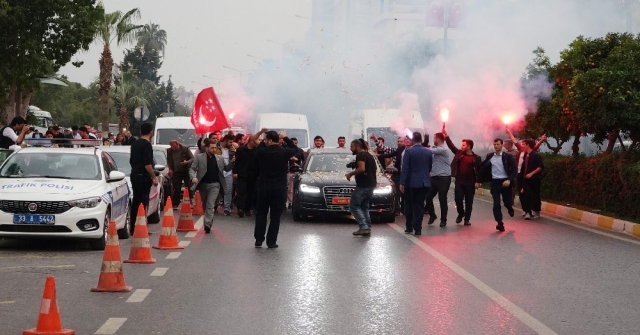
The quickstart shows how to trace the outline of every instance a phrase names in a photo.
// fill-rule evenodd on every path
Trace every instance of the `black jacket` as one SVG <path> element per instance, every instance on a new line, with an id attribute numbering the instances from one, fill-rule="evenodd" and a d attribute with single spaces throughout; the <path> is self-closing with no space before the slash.
<path id="1" fill-rule="evenodd" d="M 514 183 L 517 175 L 517 166 L 514 159 L 509 153 L 503 152 L 503 154 L 501 155 L 504 168 L 511 183 Z M 490 160 L 494 155 L 494 153 L 489 153 L 481 164 L 480 167 L 480 182 L 487 182 L 492 180 L 492 168 Z"/>
<path id="2" fill-rule="evenodd" d="M 460 160 L 467 154 L 455 146 L 449 137 L 446 137 L 445 141 L 450 150 L 454 153 L 454 157 L 451 164 L 451 176 L 455 178 L 457 175 L 458 168 Z M 474 160 L 474 166 L 475 178 L 477 182 L 480 182 L 480 167 L 482 163 L 482 160 L 480 156 L 474 153 L 473 152 Z"/>
<path id="3" fill-rule="evenodd" d="M 274 188 L 280 188 L 287 189 L 287 184 L 289 171 L 289 167 L 288 163 L 291 157 L 298 153 L 297 146 L 286 136 L 283 141 L 287 144 L 282 146 L 276 145 L 265 146 L 263 142 L 256 150 L 255 157 L 255 169 L 258 180 L 259 187 Z"/>
<path id="4" fill-rule="evenodd" d="M 544 169 L 544 165 L 542 157 L 538 152 L 532 151 L 529 155 L 528 163 L 526 167 L 526 172 L 525 169 L 524 162 L 523 162 L 521 174 L 523 176 L 533 171 L 538 168 Z M 535 174 L 532 178 L 538 179 L 542 179 L 542 171 Z M 524 157 L 526 163 L 527 153 Z"/>

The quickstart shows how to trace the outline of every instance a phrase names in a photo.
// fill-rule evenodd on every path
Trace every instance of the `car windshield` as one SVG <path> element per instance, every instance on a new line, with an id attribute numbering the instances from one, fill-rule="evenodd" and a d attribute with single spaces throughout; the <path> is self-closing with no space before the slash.
<path id="1" fill-rule="evenodd" d="M 155 150 L 154 148 L 153 152 L 154 158 L 157 164 L 167 166 L 166 151 L 162 150 Z"/>
<path id="2" fill-rule="evenodd" d="M 190 147 L 196 147 L 199 136 L 195 133 L 195 129 L 158 129 L 155 135 L 157 144 L 165 145 L 169 145 L 171 140 L 176 140 L 180 143 Z"/>
<path id="3" fill-rule="evenodd" d="M 40 177 L 69 179 L 86 180 L 100 180 L 102 177 L 100 166 L 95 155 L 52 152 L 30 153 L 18 152 L 7 159 L 0 169 L 0 178 L 36 178 Z"/>
<path id="4" fill-rule="evenodd" d="M 277 132 L 284 131 L 286 132 L 286 136 L 290 138 L 295 138 L 299 141 L 298 142 L 297 146 L 301 148 L 308 148 L 308 135 L 307 130 L 303 129 L 290 129 L 274 128 Z"/>
<path id="5" fill-rule="evenodd" d="M 377 138 L 384 138 L 385 141 L 385 145 L 391 148 L 397 148 L 397 138 L 401 136 L 404 137 L 410 134 L 399 134 L 387 126 L 383 128 L 367 128 L 367 134 L 372 135 L 370 134 L 375 134 Z M 369 146 L 374 149 L 376 146 L 375 142 L 369 138 Z M 416 131 L 422 133 L 422 130 L 418 129 L 410 129 L 411 134 Z"/>
<path id="6" fill-rule="evenodd" d="M 109 152 L 109 154 L 114 160 L 119 171 L 123 173 L 127 176 L 130 176 L 131 172 L 130 157 L 130 153 L 126 152 Z"/>

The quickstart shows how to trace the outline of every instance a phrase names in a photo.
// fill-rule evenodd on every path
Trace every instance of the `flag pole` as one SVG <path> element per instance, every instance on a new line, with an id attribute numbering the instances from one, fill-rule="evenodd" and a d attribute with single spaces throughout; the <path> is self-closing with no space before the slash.
<path id="1" fill-rule="evenodd" d="M 444 54 L 446 57 L 447 53 L 447 48 L 448 32 L 449 18 L 449 14 L 450 0 L 445 0 L 444 9 L 444 38 L 443 42 L 444 50 Z"/>

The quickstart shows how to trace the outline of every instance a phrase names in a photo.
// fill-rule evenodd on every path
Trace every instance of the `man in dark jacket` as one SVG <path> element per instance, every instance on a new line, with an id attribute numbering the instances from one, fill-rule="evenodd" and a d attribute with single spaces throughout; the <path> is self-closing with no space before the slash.
<path id="1" fill-rule="evenodd" d="M 464 219 L 464 226 L 470 225 L 470 218 L 472 211 L 474 197 L 476 188 L 480 186 L 479 179 L 479 173 L 481 162 L 481 157 L 475 154 L 473 151 L 474 142 L 469 139 L 462 139 L 461 150 L 455 146 L 445 130 L 441 131 L 445 137 L 446 144 L 454 154 L 454 158 L 451 164 L 451 176 L 455 178 L 454 197 L 458 214 L 456 219 L 456 223 L 460 223 Z"/>
<path id="2" fill-rule="evenodd" d="M 518 181 L 520 197 L 522 208 L 525 213 L 525 220 L 529 220 L 532 218 L 540 218 L 541 202 L 540 193 L 542 172 L 544 168 L 543 161 L 541 155 L 535 151 L 535 142 L 531 139 L 524 139 L 523 144 L 524 154 L 522 167 L 518 176 Z"/>
<path id="3" fill-rule="evenodd" d="M 172 189 L 173 187 L 172 201 L 174 209 L 177 209 L 180 202 L 182 193 L 181 189 L 183 182 L 186 188 L 189 190 L 190 198 L 193 198 L 191 187 L 191 179 L 189 176 L 189 169 L 194 157 L 189 147 L 181 144 L 175 138 L 169 142 L 170 148 L 167 149 L 167 162 L 169 171 L 168 172 L 172 179 Z"/>
<path id="4" fill-rule="evenodd" d="M 266 238 L 267 248 L 278 248 L 277 241 L 281 216 L 285 206 L 287 187 L 287 182 L 289 170 L 288 165 L 289 160 L 298 152 L 297 148 L 284 132 L 277 133 L 274 131 L 268 131 L 264 142 L 265 146 L 258 149 L 255 154 L 255 166 L 257 170 L 257 201 L 255 227 L 254 234 L 255 240 L 255 247 L 261 247 L 265 237 L 265 232 L 267 229 L 267 214 L 270 213 L 270 222 Z M 280 147 L 279 142 L 281 138 L 287 144 Z"/>
<path id="5" fill-rule="evenodd" d="M 238 216 L 242 219 L 245 215 L 250 216 L 255 203 L 256 189 L 256 182 L 257 176 L 255 172 L 255 155 L 259 142 L 259 137 L 268 129 L 263 129 L 251 137 L 246 144 L 237 149 L 235 155 L 236 159 L 233 171 L 233 176 L 236 182 L 236 196 L 235 200 L 238 211 Z"/>
<path id="6" fill-rule="evenodd" d="M 491 192 L 493 199 L 493 210 L 494 218 L 497 223 L 496 229 L 501 232 L 505 231 L 500 201 L 501 196 L 505 207 L 506 207 L 510 216 L 514 216 L 513 202 L 511 193 L 513 188 L 510 185 L 514 182 L 517 175 L 517 168 L 514 160 L 511 154 L 503 152 L 503 139 L 496 138 L 493 144 L 495 152 L 487 155 L 480 167 L 481 181 L 491 181 Z"/>
<path id="7" fill-rule="evenodd" d="M 395 169 L 392 175 L 391 179 L 395 187 L 395 205 L 396 215 L 399 215 L 400 211 L 404 213 L 404 201 L 400 200 L 405 198 L 399 190 L 401 171 L 402 157 L 406 148 L 409 148 L 413 145 L 411 140 L 407 138 L 398 138 L 398 147 L 395 149 L 388 147 L 376 138 L 375 134 L 371 134 L 370 137 L 376 144 L 378 150 L 385 152 L 377 157 L 380 159 L 392 158 Z"/>

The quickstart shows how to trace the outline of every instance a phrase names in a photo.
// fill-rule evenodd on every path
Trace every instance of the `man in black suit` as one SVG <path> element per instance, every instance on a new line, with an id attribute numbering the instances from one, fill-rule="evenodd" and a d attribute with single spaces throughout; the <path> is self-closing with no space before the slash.
<path id="1" fill-rule="evenodd" d="M 504 205 L 507 209 L 510 216 L 514 216 L 512 189 L 510 185 L 514 182 L 517 175 L 517 168 L 513 156 L 503 151 L 503 139 L 496 138 L 493 144 L 495 152 L 488 154 L 480 166 L 482 182 L 491 181 L 491 194 L 493 198 L 493 210 L 494 218 L 497 223 L 496 229 L 501 232 L 505 231 L 500 200 L 501 194 Z"/>

